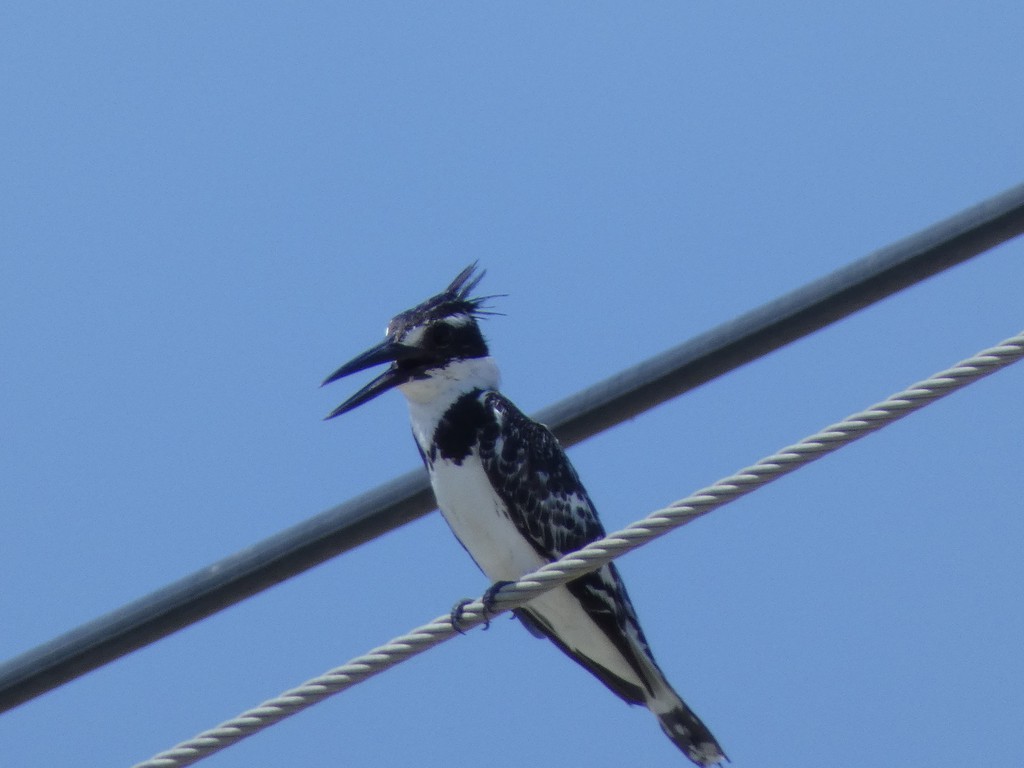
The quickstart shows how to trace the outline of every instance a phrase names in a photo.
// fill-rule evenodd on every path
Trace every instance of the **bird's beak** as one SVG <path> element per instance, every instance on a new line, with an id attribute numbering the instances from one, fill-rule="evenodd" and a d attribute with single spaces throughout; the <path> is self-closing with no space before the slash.
<path id="1" fill-rule="evenodd" d="M 326 378 L 322 385 L 326 385 L 351 374 L 388 362 L 393 363 L 387 369 L 331 412 L 325 419 L 333 418 L 353 409 L 411 378 L 410 372 L 401 368 L 398 362 L 412 359 L 417 356 L 417 349 L 403 345 L 389 338 L 378 345 L 366 351 L 339 368 Z"/>

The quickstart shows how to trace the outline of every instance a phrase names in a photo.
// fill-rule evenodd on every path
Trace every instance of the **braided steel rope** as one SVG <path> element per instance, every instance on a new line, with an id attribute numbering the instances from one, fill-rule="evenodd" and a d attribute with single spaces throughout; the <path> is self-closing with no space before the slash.
<path id="1" fill-rule="evenodd" d="M 816 460 L 1024 357 L 1024 331 L 995 346 L 983 351 L 868 408 L 822 430 L 608 536 L 543 567 L 500 589 L 488 618 L 516 607 L 547 591 L 598 568 L 613 559 Z M 190 765 L 320 701 L 384 671 L 451 638 L 456 632 L 446 614 L 272 699 L 143 762 L 132 768 L 174 768 Z M 465 605 L 461 626 L 465 630 L 485 622 L 482 598 Z"/>

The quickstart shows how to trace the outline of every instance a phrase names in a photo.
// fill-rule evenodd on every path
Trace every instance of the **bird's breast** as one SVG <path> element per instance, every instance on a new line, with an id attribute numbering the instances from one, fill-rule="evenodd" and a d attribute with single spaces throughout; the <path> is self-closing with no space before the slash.
<path id="1" fill-rule="evenodd" d="M 512 580 L 541 566 L 546 562 L 523 536 L 512 521 L 505 504 L 493 488 L 478 456 L 474 450 L 458 464 L 444 459 L 435 461 L 430 472 L 432 486 L 443 516 L 455 535 L 467 550 L 481 569 L 491 581 Z"/>

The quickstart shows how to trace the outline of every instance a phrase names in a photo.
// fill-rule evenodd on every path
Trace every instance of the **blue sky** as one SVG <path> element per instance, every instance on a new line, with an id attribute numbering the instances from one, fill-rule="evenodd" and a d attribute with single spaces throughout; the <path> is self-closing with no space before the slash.
<path id="1" fill-rule="evenodd" d="M 390 316 L 440 289 L 475 258 L 489 271 L 482 290 L 506 294 L 486 328 L 510 397 L 531 412 L 1024 179 L 1024 78 L 1020 4 L 671 4 L 305 4 L 10 3 L 0 14 L 0 514 L 0 658 L 14 655 L 418 465 L 402 399 L 394 393 L 328 424 L 320 419 L 360 383 L 317 389 L 324 375 L 377 340 Z M 620 561 L 659 663 L 740 767 L 1009 765 L 1019 761 L 1024 698 L 1020 420 L 1024 367 L 1003 372 Z M 0 716 L 0 754 L 9 766 L 129 765 L 440 614 L 487 584 L 435 514 Z M 570 453 L 610 529 L 619 527 L 1021 329 L 1024 242 L 1012 242 L 576 447 Z M 686 765 L 646 712 L 628 709 L 549 645 L 502 619 L 205 761 L 212 767 L 296 765 Z"/>

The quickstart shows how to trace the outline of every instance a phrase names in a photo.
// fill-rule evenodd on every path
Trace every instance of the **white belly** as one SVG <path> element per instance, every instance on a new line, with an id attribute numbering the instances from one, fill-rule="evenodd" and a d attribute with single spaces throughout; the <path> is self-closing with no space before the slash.
<path id="1" fill-rule="evenodd" d="M 454 533 L 481 569 L 491 581 L 513 580 L 547 563 L 522 536 L 506 513 L 504 504 L 494 491 L 479 459 L 474 453 L 464 459 L 461 465 L 442 460 L 436 462 L 431 473 L 432 485 L 442 514 Z"/>
<path id="2" fill-rule="evenodd" d="M 504 504 L 494 491 L 477 456 L 471 453 L 460 466 L 444 460 L 435 462 L 430 478 L 442 514 L 456 536 L 491 581 L 511 581 L 548 563 L 521 534 L 506 514 Z M 635 681 L 636 675 L 620 653 L 594 624 L 577 599 L 564 587 L 559 587 L 536 598 L 527 604 L 530 610 L 540 616 L 570 648 L 582 653 L 623 678 Z"/>

